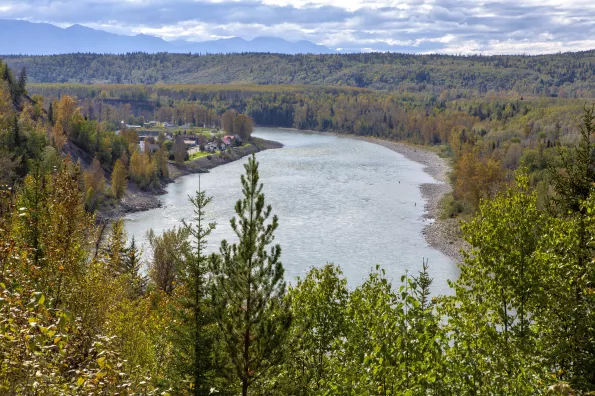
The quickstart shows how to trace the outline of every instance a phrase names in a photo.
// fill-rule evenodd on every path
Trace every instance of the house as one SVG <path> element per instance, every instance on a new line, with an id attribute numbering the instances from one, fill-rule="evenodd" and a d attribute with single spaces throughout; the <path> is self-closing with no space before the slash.
<path id="1" fill-rule="evenodd" d="M 145 140 L 158 141 L 160 138 L 160 136 L 163 136 L 163 141 L 165 141 L 172 140 L 172 136 L 168 134 L 160 135 L 160 132 L 156 131 L 144 131 L 140 133 L 139 132 L 138 138 L 139 136 L 139 142 Z"/>
<path id="2" fill-rule="evenodd" d="M 157 125 L 157 121 L 150 121 L 146 123 L 144 123 L 144 126 L 147 128 L 156 127 Z"/>
<path id="3" fill-rule="evenodd" d="M 197 145 L 202 146 L 204 146 L 207 142 L 207 141 L 206 137 L 202 135 L 197 135 L 199 136 L 196 136 Z"/>
<path id="4" fill-rule="evenodd" d="M 121 129 L 140 129 L 143 128 L 139 125 L 132 125 L 125 123 L 122 119 L 121 124 Z"/>
<path id="5" fill-rule="evenodd" d="M 153 153 L 159 150 L 160 148 L 159 144 L 149 143 L 143 139 L 139 144 L 140 150 L 143 154 L 146 151 L 150 153 Z"/>
<path id="6" fill-rule="evenodd" d="M 239 135 L 235 134 L 237 135 L 225 135 L 223 139 L 225 143 L 227 138 L 227 141 L 229 141 L 229 145 L 234 146 L 239 146 L 242 144 L 242 140 Z"/>
<path id="7" fill-rule="evenodd" d="M 168 128 L 175 128 L 176 126 L 177 125 L 167 122 L 163 122 L 163 127 Z"/>
<path id="8" fill-rule="evenodd" d="M 185 145 L 189 147 L 193 147 L 197 146 L 197 144 L 196 140 L 192 139 L 185 139 L 184 141 Z"/>
<path id="9" fill-rule="evenodd" d="M 229 136 L 224 136 L 222 140 L 223 144 L 227 147 L 233 146 L 232 145 L 233 137 Z"/>
<path id="10" fill-rule="evenodd" d="M 213 144 L 216 148 L 217 149 L 221 150 L 225 150 L 227 146 L 226 145 L 221 138 L 214 138 L 213 140 Z"/>
<path id="11" fill-rule="evenodd" d="M 214 152 L 216 150 L 215 145 L 213 142 L 208 142 L 205 146 L 205 151 L 210 152 Z"/>

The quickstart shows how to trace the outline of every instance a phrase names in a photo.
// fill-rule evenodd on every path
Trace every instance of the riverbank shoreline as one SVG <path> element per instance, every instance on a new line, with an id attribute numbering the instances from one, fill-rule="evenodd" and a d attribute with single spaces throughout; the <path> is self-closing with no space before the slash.
<path id="1" fill-rule="evenodd" d="M 294 128 L 278 128 L 290 131 L 316 133 L 329 135 L 344 138 L 360 140 L 385 147 L 404 156 L 410 160 L 422 164 L 424 172 L 436 180 L 436 183 L 424 183 L 420 185 L 420 191 L 425 202 L 423 219 L 430 222 L 423 227 L 422 234 L 429 245 L 447 256 L 457 263 L 462 261 L 461 250 L 468 250 L 469 246 L 462 238 L 458 218 L 441 218 L 440 203 L 453 190 L 449 178 L 449 173 L 452 168 L 448 161 L 426 147 L 372 137 L 332 132 L 325 132 L 305 130 L 301 130 Z"/>
<path id="2" fill-rule="evenodd" d="M 433 183 L 425 183 L 420 185 L 420 191 L 424 200 L 424 218 L 428 223 L 424 226 L 422 233 L 428 244 L 456 262 L 460 262 L 462 258 L 460 250 L 469 248 L 460 233 L 459 220 L 450 218 L 440 219 L 440 202 L 448 194 L 453 191 L 449 179 L 449 174 L 451 167 L 447 160 L 425 147 L 371 137 L 367 137 L 330 132 L 304 131 L 291 128 L 277 128 L 290 131 L 303 132 L 331 135 L 343 138 L 360 140 L 385 147 L 404 156 L 409 160 L 422 164 L 426 173 L 437 181 Z M 196 159 L 180 166 L 169 162 L 170 179 L 167 184 L 173 182 L 180 177 L 191 174 L 208 172 L 215 167 L 232 162 L 251 154 L 270 149 L 283 148 L 281 143 L 255 138 L 255 142 L 247 147 L 235 148 L 229 153 L 214 154 Z M 122 217 L 130 213 L 139 212 L 161 207 L 161 201 L 157 195 L 166 194 L 165 190 L 154 192 L 144 192 L 132 185 L 126 195 L 119 204 L 103 210 L 99 213 L 98 217 L 103 220 L 108 220 Z"/>
<path id="3" fill-rule="evenodd" d="M 441 157 L 436 153 L 422 146 L 417 146 L 371 137 L 366 137 L 351 135 L 333 134 L 337 136 L 356 139 L 383 146 L 404 156 L 410 160 L 422 164 L 426 173 L 436 180 L 436 183 L 424 183 L 420 185 L 420 190 L 425 203 L 424 219 L 431 222 L 423 228 L 422 233 L 429 245 L 438 250 L 456 262 L 462 261 L 461 249 L 466 250 L 468 246 L 461 236 L 459 224 L 459 220 L 450 218 L 445 219 L 441 218 L 440 207 L 441 200 L 448 194 L 452 192 L 452 187 L 449 180 L 449 174 L 451 167 L 447 160 Z"/>
<path id="4" fill-rule="evenodd" d="M 223 152 L 198 158 L 192 161 L 188 161 L 181 165 L 176 164 L 172 162 L 168 162 L 169 179 L 165 182 L 165 186 L 176 181 L 180 177 L 187 175 L 199 173 L 207 173 L 211 169 L 240 159 L 246 156 L 265 150 L 282 148 L 284 146 L 280 143 L 258 138 L 254 138 L 250 145 L 233 148 L 228 152 Z M 98 211 L 97 216 L 98 221 L 103 222 L 123 217 L 130 213 L 140 212 L 161 207 L 163 203 L 157 197 L 167 193 L 163 188 L 157 191 L 142 191 L 133 183 L 131 183 L 124 197 L 118 202 L 113 202 L 103 207 Z"/>

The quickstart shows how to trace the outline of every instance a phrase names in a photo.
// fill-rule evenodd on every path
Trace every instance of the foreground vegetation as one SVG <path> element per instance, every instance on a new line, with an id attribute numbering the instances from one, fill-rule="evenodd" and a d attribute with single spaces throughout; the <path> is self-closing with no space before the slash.
<path id="1" fill-rule="evenodd" d="M 207 223 L 209 198 L 202 190 L 190 199 L 195 207 L 193 222 L 158 235 L 149 232 L 152 254 L 147 277 L 143 277 L 135 242 L 127 243 L 121 221 L 115 222 L 107 239 L 102 243 L 79 190 L 80 169 L 66 160 L 50 173 L 29 175 L 17 193 L 4 190 L 0 208 L 2 321 L 0 328 L 0 388 L 7 394 L 114 394 L 281 394 L 370 394 L 387 395 L 514 394 L 518 395 L 583 393 L 595 389 L 593 337 L 593 249 L 595 201 L 592 194 L 595 177 L 590 136 L 595 130 L 593 111 L 584 116 L 583 140 L 563 168 L 555 169 L 550 211 L 538 210 L 536 193 L 529 188 L 527 177 L 520 172 L 513 186 L 481 204 L 478 214 L 463 229 L 473 249 L 461 264 L 461 277 L 452 283 L 452 296 L 431 296 L 430 266 L 423 261 L 418 275 L 404 274 L 399 285 L 392 285 L 378 267 L 360 287 L 349 289 L 340 268 L 331 264 L 314 269 L 292 286 L 285 287 L 280 245 L 273 245 L 278 220 L 266 204 L 254 157 L 245 165 L 246 173 L 242 178 L 243 196 L 237 203 L 231 224 L 238 237 L 236 243 L 222 241 L 219 254 L 205 254 L 206 241 L 217 224 Z"/>

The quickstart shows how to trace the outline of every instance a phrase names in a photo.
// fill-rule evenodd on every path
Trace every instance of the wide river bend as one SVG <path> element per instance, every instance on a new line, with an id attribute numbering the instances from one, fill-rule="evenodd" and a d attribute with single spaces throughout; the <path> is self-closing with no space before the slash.
<path id="1" fill-rule="evenodd" d="M 424 204 L 419 188 L 421 183 L 431 183 L 435 180 L 424 172 L 422 165 L 384 147 L 363 141 L 329 135 L 271 128 L 256 128 L 253 135 L 266 139 L 281 142 L 285 148 L 265 151 L 257 154 L 266 199 L 280 219 L 275 241 L 281 245 L 286 280 L 293 283 L 297 276 L 303 277 L 311 267 L 321 266 L 328 262 L 341 265 L 350 288 L 354 288 L 366 279 L 371 269 L 378 265 L 385 269 L 388 277 L 398 283 L 405 270 L 415 274 L 420 270 L 423 258 L 429 259 L 430 275 L 434 278 L 433 293 L 449 293 L 446 279 L 456 279 L 458 272 L 456 264 L 442 253 L 429 246 L 422 235 L 422 230 L 427 221 L 423 218 Z M 198 189 L 199 177 L 201 186 L 214 200 L 207 210 L 209 221 L 217 221 L 217 227 L 209 239 L 209 250 L 217 251 L 221 240 L 237 241 L 228 221 L 234 214 L 234 204 L 241 196 L 240 176 L 247 158 L 212 169 L 210 173 L 184 176 L 167 186 L 167 194 L 160 197 L 164 207 L 128 215 L 125 224 L 130 238 L 133 234 L 147 252 L 146 231 L 151 228 L 158 234 L 169 228 L 180 225 L 182 219 L 190 219 L 193 210 L 187 198 Z"/>

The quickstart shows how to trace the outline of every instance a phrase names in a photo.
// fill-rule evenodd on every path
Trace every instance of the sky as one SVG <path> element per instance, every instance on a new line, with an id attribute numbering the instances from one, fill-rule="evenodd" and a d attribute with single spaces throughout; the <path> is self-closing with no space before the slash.
<path id="1" fill-rule="evenodd" d="M 280 37 L 290 41 L 307 40 L 335 49 L 354 51 L 386 51 L 416 53 L 483 54 L 536 54 L 595 49 L 595 1 L 575 0 L 505 0 L 501 1 L 435 0 L 415 0 L 411 1 L 391 0 L 0 0 L 0 18 L 50 23 L 62 27 L 78 24 L 115 33 L 131 35 L 143 33 L 169 40 L 201 41 L 238 36 L 248 39 L 260 36 Z"/>

